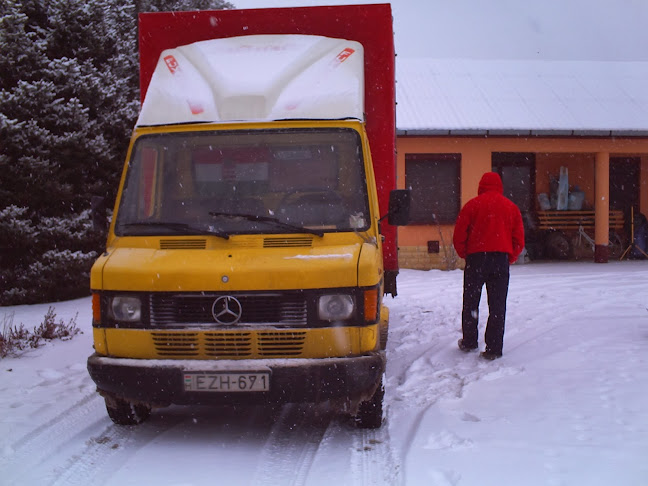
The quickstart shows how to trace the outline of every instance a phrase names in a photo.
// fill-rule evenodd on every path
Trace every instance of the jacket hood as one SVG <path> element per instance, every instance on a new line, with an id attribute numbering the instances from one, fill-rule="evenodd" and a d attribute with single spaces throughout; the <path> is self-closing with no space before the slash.
<path id="1" fill-rule="evenodd" d="M 478 189 L 478 194 L 480 195 L 484 193 L 494 191 L 503 194 L 503 184 L 501 178 L 499 174 L 495 172 L 486 172 L 482 177 L 479 184 Z"/>

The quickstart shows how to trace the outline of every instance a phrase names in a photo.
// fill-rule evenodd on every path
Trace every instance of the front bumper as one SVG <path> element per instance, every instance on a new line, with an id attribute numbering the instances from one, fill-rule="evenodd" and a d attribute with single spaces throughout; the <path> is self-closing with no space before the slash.
<path id="1" fill-rule="evenodd" d="M 367 355 L 343 358 L 303 359 L 206 360 L 149 360 L 112 358 L 94 354 L 88 358 L 88 370 L 100 393 L 135 402 L 142 402 L 160 406 L 175 404 L 265 404 L 310 402 L 315 403 L 331 400 L 343 400 L 353 405 L 369 399 L 375 391 L 385 370 L 385 352 L 374 352 Z M 270 371 L 270 390 L 265 392 L 242 392 L 230 393 L 208 392 L 189 392 L 184 390 L 184 373 L 237 372 L 255 372 Z"/>

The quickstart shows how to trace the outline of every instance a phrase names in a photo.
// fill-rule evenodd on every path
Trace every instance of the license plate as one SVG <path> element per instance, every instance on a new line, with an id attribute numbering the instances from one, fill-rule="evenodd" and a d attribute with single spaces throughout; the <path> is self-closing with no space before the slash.
<path id="1" fill-rule="evenodd" d="M 200 392 L 255 392 L 269 391 L 270 379 L 270 373 L 266 372 L 246 373 L 184 373 L 184 387 L 185 391 Z"/>

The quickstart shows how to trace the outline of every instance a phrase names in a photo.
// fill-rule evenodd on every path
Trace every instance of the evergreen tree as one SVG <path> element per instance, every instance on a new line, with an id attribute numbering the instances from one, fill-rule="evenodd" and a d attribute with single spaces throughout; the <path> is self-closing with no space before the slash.
<path id="1" fill-rule="evenodd" d="M 137 47 L 137 16 L 140 12 L 157 11 L 234 8 L 226 1 L 68 0 L 0 0 L 0 141 L 0 301 L 0 305 L 53 301 L 88 294 L 89 269 L 103 243 L 92 230 L 89 209 L 91 196 L 103 196 L 111 204 L 114 200 L 129 137 L 139 109 L 139 71 Z"/>

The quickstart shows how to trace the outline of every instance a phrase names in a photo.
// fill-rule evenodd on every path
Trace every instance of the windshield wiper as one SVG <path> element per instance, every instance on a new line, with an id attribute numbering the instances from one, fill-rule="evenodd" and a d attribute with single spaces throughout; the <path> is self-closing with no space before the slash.
<path id="1" fill-rule="evenodd" d="M 126 227 L 142 227 L 161 228 L 172 231 L 176 234 L 184 234 L 214 236 L 228 240 L 230 236 L 226 233 L 210 229 L 195 227 L 186 223 L 174 222 L 141 221 L 137 222 L 125 223 L 119 226 Z"/>
<path id="2" fill-rule="evenodd" d="M 209 214 L 216 217 L 220 216 L 234 219 L 239 218 L 248 220 L 274 224 L 281 227 L 295 231 L 311 234 L 322 237 L 324 235 L 324 231 L 307 228 L 297 225 L 290 224 L 273 217 L 256 215 L 252 214 L 236 213 L 214 211 L 210 211 Z"/>

